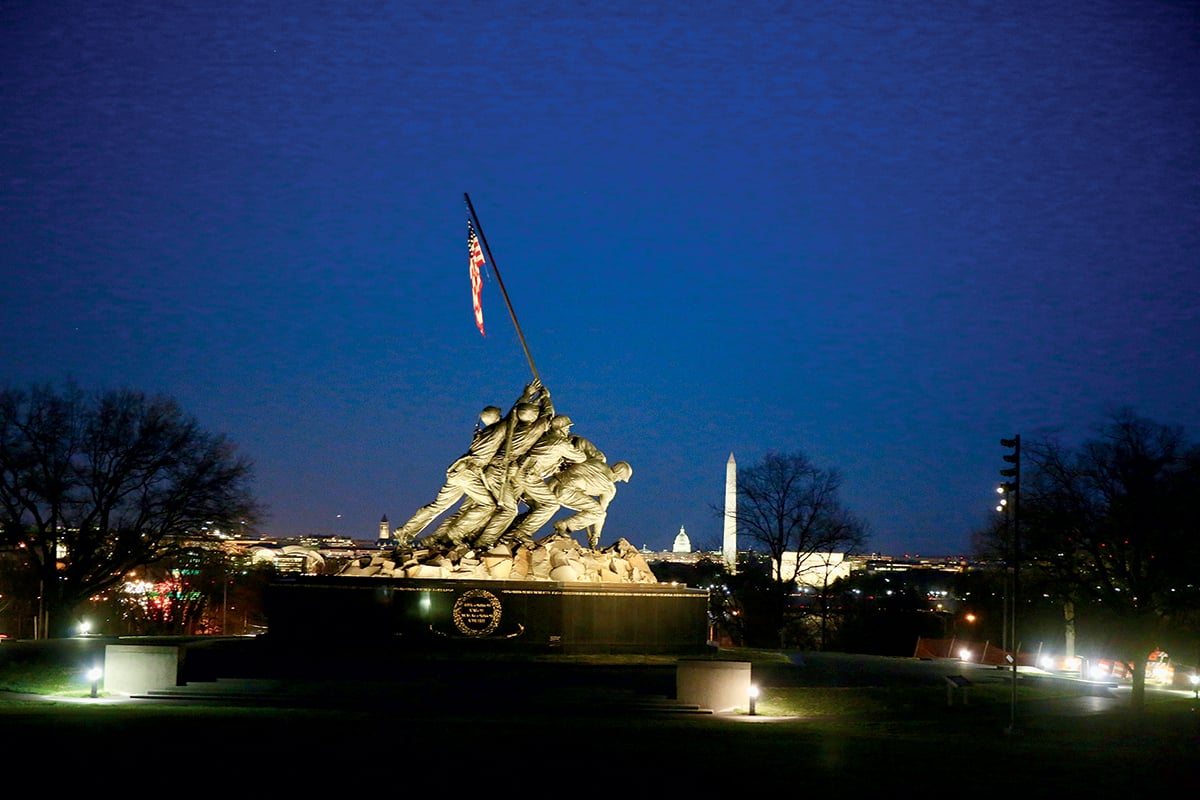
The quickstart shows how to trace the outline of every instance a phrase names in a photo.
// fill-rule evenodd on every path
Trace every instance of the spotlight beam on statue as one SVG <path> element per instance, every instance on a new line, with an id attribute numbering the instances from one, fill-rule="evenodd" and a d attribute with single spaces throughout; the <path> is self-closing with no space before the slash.
<path id="1" fill-rule="evenodd" d="M 540 377 L 532 358 L 526 341 L 519 324 L 503 282 L 494 257 L 491 252 L 485 235 L 472 204 L 468 193 L 464 193 L 464 197 L 475 228 L 477 232 L 499 286 L 510 314 L 513 323 L 528 361 L 534 378 L 540 383 Z"/>

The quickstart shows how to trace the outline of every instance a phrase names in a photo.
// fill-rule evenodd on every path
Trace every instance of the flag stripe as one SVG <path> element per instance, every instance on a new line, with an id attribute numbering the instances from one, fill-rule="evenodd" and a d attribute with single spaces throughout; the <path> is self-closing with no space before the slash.
<path id="1" fill-rule="evenodd" d="M 468 221 L 469 238 L 468 238 L 470 273 L 473 307 L 476 323 L 481 335 L 485 335 L 481 300 L 482 282 L 481 267 L 486 264 L 480 244 L 472 223 Z"/>

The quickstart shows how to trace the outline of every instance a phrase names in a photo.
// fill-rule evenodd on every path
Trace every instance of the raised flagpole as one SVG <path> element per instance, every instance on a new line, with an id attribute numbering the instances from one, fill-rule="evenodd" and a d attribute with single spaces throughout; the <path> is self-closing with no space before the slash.
<path id="1" fill-rule="evenodd" d="M 532 358 L 524 336 L 522 332 L 493 256 L 468 194 L 464 192 L 464 196 L 474 227 L 485 250 L 498 284 L 503 295 L 515 328 L 530 366 L 534 378 L 540 383 L 540 377 Z"/>

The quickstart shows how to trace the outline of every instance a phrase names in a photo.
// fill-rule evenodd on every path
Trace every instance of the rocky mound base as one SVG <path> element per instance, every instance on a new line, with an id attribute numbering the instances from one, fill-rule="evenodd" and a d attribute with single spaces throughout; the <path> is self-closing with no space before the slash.
<path id="1" fill-rule="evenodd" d="M 556 533 L 536 543 L 533 548 L 500 544 L 482 553 L 466 547 L 422 549 L 420 540 L 410 546 L 356 560 L 338 572 L 342 576 L 402 578 L 541 581 L 645 584 L 658 582 L 639 550 L 622 538 L 609 547 L 594 549 L 583 547 L 572 536 Z"/>

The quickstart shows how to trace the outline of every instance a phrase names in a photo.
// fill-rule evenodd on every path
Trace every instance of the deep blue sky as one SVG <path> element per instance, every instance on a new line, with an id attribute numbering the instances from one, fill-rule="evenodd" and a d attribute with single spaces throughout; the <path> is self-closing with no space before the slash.
<path id="1" fill-rule="evenodd" d="M 127 387 L 173 395 L 208 429 L 228 434 L 257 465 L 256 490 L 273 511 L 264 530 L 279 537 L 308 531 L 372 538 L 382 514 L 398 525 L 438 490 L 446 466 L 465 450 L 479 409 L 513 402 L 531 374 L 494 276 L 483 288 L 487 338 L 475 330 L 469 294 L 464 193 L 470 194 L 540 375 L 577 431 L 635 470 L 616 498 L 604 536 L 665 550 L 682 524 L 698 547 L 719 548 L 726 459 L 732 451 L 743 470 L 772 450 L 799 451 L 845 475 L 843 501 L 870 525 L 872 549 L 890 554 L 964 554 L 993 507 L 1004 435 L 1083 434 L 1117 406 L 1200 432 L 1200 13 L 1196 3 L 1128 1 L 898 4 L 894 2 L 530 3 L 181 3 L 7 1 L 0 9 L 0 254 L 5 304 L 0 319 L 0 379 L 16 386 L 72 378 L 87 388 Z"/>

